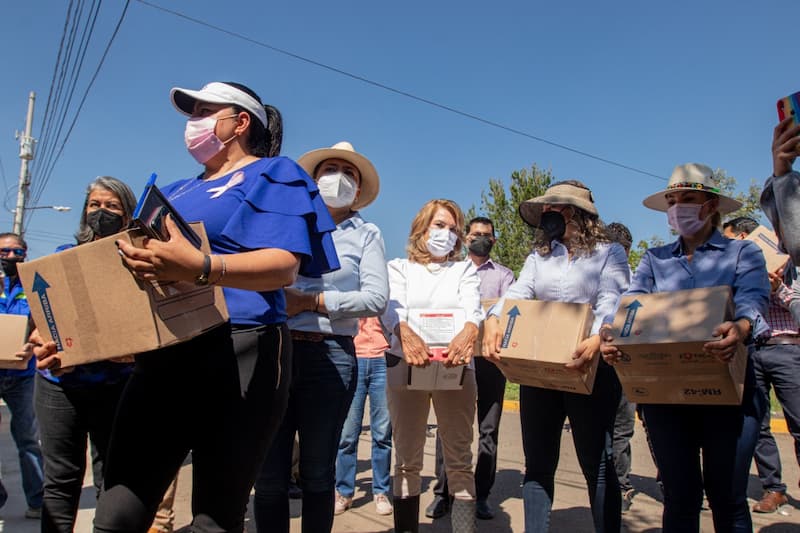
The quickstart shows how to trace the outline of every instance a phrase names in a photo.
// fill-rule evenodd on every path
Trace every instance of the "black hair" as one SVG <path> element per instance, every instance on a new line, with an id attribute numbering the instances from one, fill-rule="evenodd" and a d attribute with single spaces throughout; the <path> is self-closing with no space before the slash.
<path id="1" fill-rule="evenodd" d="M 468 223 L 466 227 L 466 233 L 469 233 L 470 229 L 473 224 L 480 224 L 489 225 L 492 229 L 492 236 L 495 237 L 495 229 L 492 220 L 486 217 L 478 216 L 471 219 Z"/>
<path id="2" fill-rule="evenodd" d="M 0 234 L 0 239 L 11 238 L 16 239 L 20 244 L 23 249 L 27 251 L 28 247 L 26 242 L 21 235 L 13 232 L 4 232 Z"/>
<path id="3" fill-rule="evenodd" d="M 730 227 L 735 234 L 744 233 L 749 235 L 751 233 L 759 226 L 758 222 L 752 218 L 743 216 L 741 217 L 736 217 L 727 221 L 723 225 L 723 229 Z"/>
<path id="4" fill-rule="evenodd" d="M 280 154 L 282 145 L 283 131 L 282 116 L 279 110 L 273 106 L 264 104 L 256 93 L 246 86 L 235 82 L 222 82 L 252 96 L 259 104 L 263 106 L 267 117 L 267 126 L 265 127 L 261 120 L 253 116 L 248 110 L 236 105 L 231 106 L 238 112 L 246 112 L 250 117 L 251 124 L 248 139 L 248 147 L 253 155 L 260 157 L 274 157 Z"/>

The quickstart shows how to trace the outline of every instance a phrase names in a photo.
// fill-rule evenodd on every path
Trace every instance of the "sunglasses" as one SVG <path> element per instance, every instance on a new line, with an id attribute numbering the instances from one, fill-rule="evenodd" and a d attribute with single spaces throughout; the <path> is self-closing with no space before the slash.
<path id="1" fill-rule="evenodd" d="M 26 250 L 22 248 L 0 248 L 0 257 L 6 257 L 12 255 L 12 254 L 19 257 L 24 257 L 26 254 Z"/>

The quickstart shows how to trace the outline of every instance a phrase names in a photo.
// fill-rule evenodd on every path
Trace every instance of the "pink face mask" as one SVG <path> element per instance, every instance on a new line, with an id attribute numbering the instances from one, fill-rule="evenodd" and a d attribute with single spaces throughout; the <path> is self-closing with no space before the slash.
<path id="1" fill-rule="evenodd" d="M 185 130 L 185 141 L 189 152 L 201 165 L 205 163 L 224 149 L 225 143 L 216 136 L 215 131 L 217 120 L 231 117 L 211 117 L 195 117 L 188 119 Z"/>
<path id="2" fill-rule="evenodd" d="M 706 204 L 696 204 L 676 203 L 669 207 L 667 213 L 669 225 L 681 236 L 690 236 L 699 232 L 705 225 L 707 219 L 699 219 L 701 209 Z"/>

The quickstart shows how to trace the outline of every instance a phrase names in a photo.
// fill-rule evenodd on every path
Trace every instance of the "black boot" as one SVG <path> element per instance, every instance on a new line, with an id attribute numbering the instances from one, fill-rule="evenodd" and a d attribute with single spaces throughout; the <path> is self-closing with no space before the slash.
<path id="1" fill-rule="evenodd" d="M 453 533 L 477 533 L 476 514 L 476 504 L 475 500 L 466 500 L 454 499 L 451 505 L 451 527 Z"/>
<path id="2" fill-rule="evenodd" d="M 394 529 L 395 533 L 418 533 L 419 523 L 419 495 L 403 498 L 395 497 L 393 501 L 394 509 L 393 518 L 394 516 Z"/>

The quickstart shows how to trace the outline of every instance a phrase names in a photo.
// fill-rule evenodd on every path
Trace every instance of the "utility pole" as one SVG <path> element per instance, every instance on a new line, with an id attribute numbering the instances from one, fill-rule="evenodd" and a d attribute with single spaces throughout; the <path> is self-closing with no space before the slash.
<path id="1" fill-rule="evenodd" d="M 16 208 L 14 214 L 13 232 L 21 236 L 23 232 L 23 221 L 30 182 L 29 163 L 34 157 L 34 146 L 35 140 L 31 137 L 33 124 L 33 117 L 35 97 L 35 92 L 30 92 L 29 97 L 25 130 L 23 134 L 16 133 L 20 141 L 20 149 L 19 156 L 21 161 Z"/>

